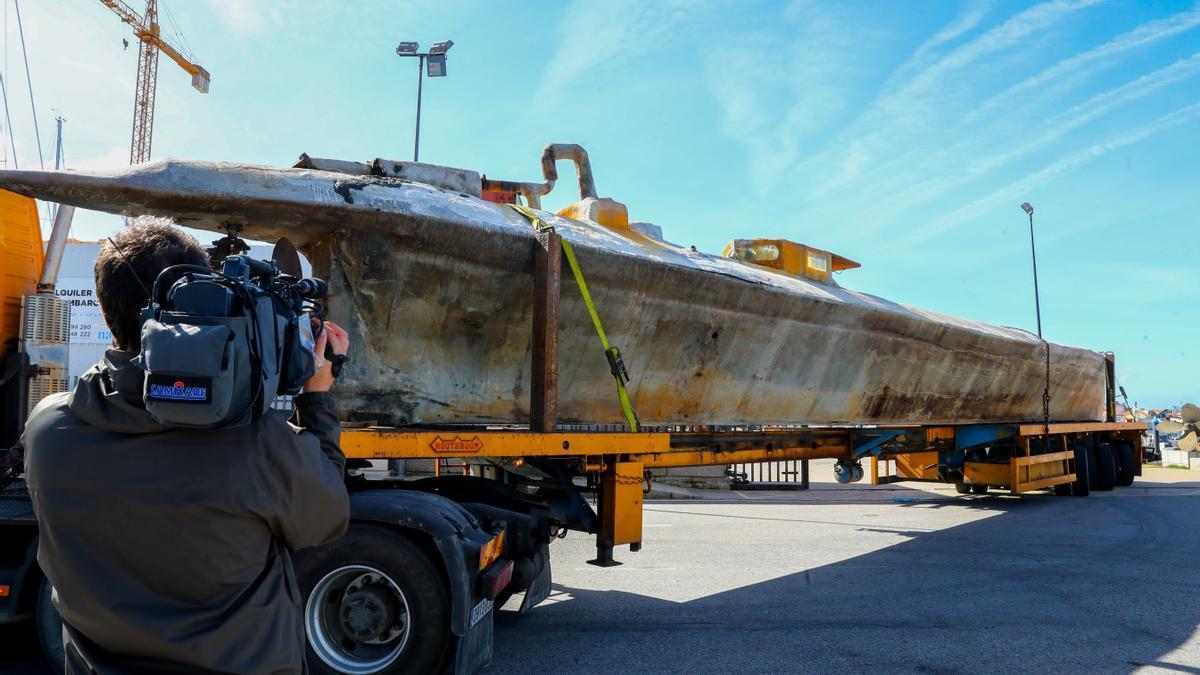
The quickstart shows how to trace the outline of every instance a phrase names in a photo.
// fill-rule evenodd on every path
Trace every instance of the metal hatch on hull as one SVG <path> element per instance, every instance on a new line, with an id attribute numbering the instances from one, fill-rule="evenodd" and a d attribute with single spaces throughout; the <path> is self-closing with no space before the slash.
<path id="1" fill-rule="evenodd" d="M 780 271 L 795 276 L 799 276 L 823 283 L 836 285 L 833 279 L 833 273 L 860 267 L 859 263 L 824 250 L 783 239 L 757 238 L 759 239 L 736 239 L 726 246 L 723 256 Z"/>

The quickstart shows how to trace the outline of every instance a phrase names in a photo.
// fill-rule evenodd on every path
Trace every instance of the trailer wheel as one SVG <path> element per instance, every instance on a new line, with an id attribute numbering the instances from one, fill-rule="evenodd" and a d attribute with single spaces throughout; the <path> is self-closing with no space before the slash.
<path id="1" fill-rule="evenodd" d="M 304 621 L 307 638 L 306 659 L 313 673 L 365 674 L 370 673 L 435 673 L 441 666 L 450 639 L 448 588 L 430 557 L 407 536 L 385 528 L 353 523 L 343 538 L 325 546 L 301 552 L 294 560 L 304 603 Z"/>
<path id="2" fill-rule="evenodd" d="M 985 484 L 974 484 L 970 486 L 971 490 L 974 494 L 981 495 L 988 494 L 989 486 Z"/>
<path id="3" fill-rule="evenodd" d="M 968 484 L 964 483 L 955 483 L 955 489 L 957 494 L 970 494 L 972 491 L 972 486 Z"/>
<path id="4" fill-rule="evenodd" d="M 1124 443 L 1120 443 L 1115 446 L 1118 461 L 1116 485 L 1123 487 L 1130 486 L 1134 481 L 1136 470 L 1136 458 L 1132 447 L 1128 444 Z"/>
<path id="5" fill-rule="evenodd" d="M 43 578 L 40 584 L 35 609 L 35 626 L 40 645 L 44 655 L 55 673 L 62 675 L 65 671 L 65 649 L 63 637 L 63 626 L 61 618 L 52 601 L 53 588 L 48 579 Z"/>
<path id="6" fill-rule="evenodd" d="M 1090 491 L 1098 491 L 1100 488 L 1098 482 L 1098 454 L 1094 444 L 1089 443 L 1086 447 L 1088 466 L 1088 486 Z"/>
<path id="7" fill-rule="evenodd" d="M 1095 472 L 1097 489 L 1101 491 L 1112 491 L 1115 485 L 1117 474 L 1117 459 L 1113 446 L 1107 443 L 1103 443 L 1096 446 L 1095 452 L 1096 456 Z"/>
<path id="8" fill-rule="evenodd" d="M 1053 486 L 1053 493 L 1057 496 L 1068 496 L 1072 494 L 1073 490 L 1073 483 L 1064 483 Z"/>
<path id="9" fill-rule="evenodd" d="M 1091 479 L 1091 466 L 1089 462 L 1089 453 L 1087 448 L 1081 444 L 1077 444 L 1074 449 L 1074 460 L 1076 477 L 1076 481 L 1071 484 L 1072 488 L 1071 495 L 1079 497 L 1084 497 L 1088 496 L 1090 491 L 1089 487 Z"/>

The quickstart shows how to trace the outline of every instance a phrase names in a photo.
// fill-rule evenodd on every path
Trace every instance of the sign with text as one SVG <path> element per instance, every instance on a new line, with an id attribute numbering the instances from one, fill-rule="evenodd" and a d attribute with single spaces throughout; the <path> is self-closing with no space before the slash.
<path id="1" fill-rule="evenodd" d="M 72 344 L 78 343 L 107 344 L 111 342 L 112 336 L 105 322 L 96 297 L 94 277 L 60 277 L 57 281 L 55 294 L 70 305 L 71 324 L 70 329 L 70 340 Z"/>

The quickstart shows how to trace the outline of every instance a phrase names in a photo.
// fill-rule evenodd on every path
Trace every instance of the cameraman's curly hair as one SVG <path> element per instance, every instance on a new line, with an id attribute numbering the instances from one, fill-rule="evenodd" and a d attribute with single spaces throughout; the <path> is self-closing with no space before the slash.
<path id="1" fill-rule="evenodd" d="M 187 264 L 209 267 L 208 256 L 197 240 L 167 219 L 151 217 L 139 217 L 112 238 L 119 250 L 109 241 L 104 241 L 94 267 L 97 295 L 102 313 L 113 335 L 113 346 L 120 350 L 130 352 L 140 352 L 141 311 L 147 304 L 149 299 L 145 289 L 151 289 L 161 270 L 174 265 Z"/>

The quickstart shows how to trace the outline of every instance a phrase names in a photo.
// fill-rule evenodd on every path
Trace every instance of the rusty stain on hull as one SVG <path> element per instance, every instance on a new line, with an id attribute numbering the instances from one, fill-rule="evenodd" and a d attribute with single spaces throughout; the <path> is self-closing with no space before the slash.
<path id="1" fill-rule="evenodd" d="M 109 174 L 0 171 L 0 187 L 31 196 L 113 213 L 164 215 L 188 226 L 222 232 L 228 222 L 244 226 L 244 236 L 270 241 L 285 235 L 301 246 L 330 286 L 329 315 L 351 331 L 354 354 L 336 390 L 343 416 L 390 424 L 528 422 L 533 296 L 533 230 L 512 210 L 467 194 L 392 177 L 354 175 L 312 169 L 162 160 Z M 632 378 L 629 394 L 645 424 L 947 424 L 1041 420 L 1045 346 L 1032 334 L 907 307 L 881 298 L 672 245 L 629 230 L 618 233 L 596 224 L 545 214 L 541 217 L 573 244 L 612 342 L 620 347 Z M 560 310 L 559 420 L 608 425 L 622 422 L 606 362 L 572 278 L 563 279 Z M 1051 418 L 1056 421 L 1102 421 L 1105 409 L 1105 358 L 1095 351 L 1051 344 Z"/>

